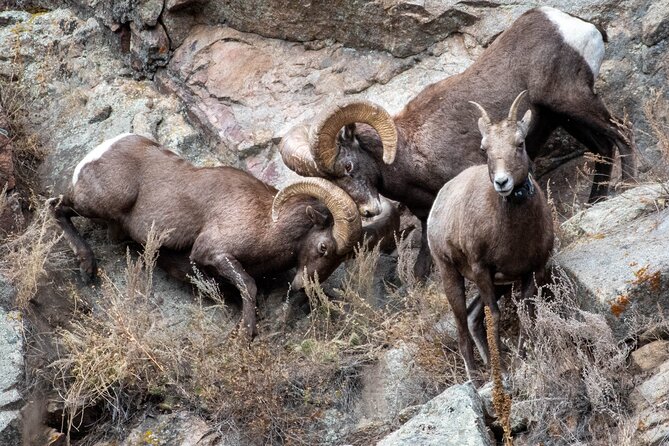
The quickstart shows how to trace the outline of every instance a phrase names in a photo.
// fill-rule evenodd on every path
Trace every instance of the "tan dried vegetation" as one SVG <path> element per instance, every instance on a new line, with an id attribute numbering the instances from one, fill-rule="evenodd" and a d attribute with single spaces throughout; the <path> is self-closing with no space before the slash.
<path id="1" fill-rule="evenodd" d="M 418 362 L 430 383 L 421 399 L 426 399 L 463 378 L 454 341 L 433 328 L 445 312 L 444 301 L 433 285 L 405 284 L 389 287 L 388 303 L 378 307 L 371 305 L 374 275 L 380 256 L 378 249 L 357 248 L 355 259 L 348 262 L 345 280 L 335 296 L 327 296 L 316 279 L 307 282 L 307 293 L 312 310 L 304 324 L 297 324 L 296 328 L 280 327 L 280 332 L 258 338 L 250 344 L 236 329 L 237 319 L 224 304 L 215 283 L 198 274 L 193 278 L 200 295 L 194 302 L 183 302 L 177 316 L 163 311 L 158 303 L 160 296 L 152 296 L 152 274 L 161 238 L 153 233 L 138 260 L 128 255 L 125 282 L 123 288 L 103 274 L 99 311 L 78 316 L 70 327 L 58 330 L 60 358 L 51 365 L 55 376 L 54 384 L 62 397 L 73 433 L 80 428 L 84 408 L 98 406 L 111 415 L 110 423 L 126 423 L 140 402 L 160 400 L 163 408 L 185 407 L 199 411 L 228 431 L 249 441 L 261 438 L 263 444 L 313 444 L 322 438 L 324 426 L 318 424 L 327 409 L 350 410 L 358 390 L 361 369 L 399 339 L 417 344 Z M 357 437 L 350 440 L 355 444 L 363 444 L 372 437 Z"/>
<path id="2" fill-rule="evenodd" d="M 555 282 L 542 289 L 536 300 L 536 320 L 532 322 L 525 309 L 519 308 L 518 313 L 520 328 L 527 338 L 525 357 L 514 348 L 514 366 L 511 375 L 511 386 L 513 390 L 513 417 L 519 419 L 526 418 L 530 429 L 515 441 L 515 445 L 531 445 L 540 444 L 565 445 L 584 442 L 589 445 L 634 444 L 630 430 L 632 414 L 627 399 L 634 383 L 634 375 L 628 364 L 628 355 L 633 350 L 639 334 L 653 325 L 666 327 L 669 322 L 661 318 L 653 320 L 636 316 L 628 318 L 627 336 L 623 336 L 624 341 L 618 341 L 604 315 L 583 310 L 575 286 L 561 270 L 555 270 Z"/>

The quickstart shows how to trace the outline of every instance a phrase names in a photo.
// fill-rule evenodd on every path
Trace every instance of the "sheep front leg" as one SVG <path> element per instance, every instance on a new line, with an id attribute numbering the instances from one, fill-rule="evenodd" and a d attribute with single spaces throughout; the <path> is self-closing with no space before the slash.
<path id="1" fill-rule="evenodd" d="M 252 339 L 257 335 L 255 306 L 256 302 L 257 288 L 254 279 L 246 272 L 242 266 L 235 258 L 230 255 L 222 253 L 203 253 L 198 247 L 203 246 L 196 241 L 191 254 L 191 260 L 196 263 L 205 266 L 210 266 L 214 268 L 220 276 L 234 284 L 240 291 L 242 298 L 242 323 L 247 332 L 248 336 Z"/>
<path id="2" fill-rule="evenodd" d="M 450 261 L 441 259 L 435 259 L 439 269 L 442 279 L 442 284 L 447 298 L 455 319 L 458 335 L 459 350 L 465 362 L 466 371 L 469 379 L 478 384 L 479 379 L 474 361 L 473 346 L 467 325 L 467 311 L 464 282 L 464 279 Z"/>
<path id="3" fill-rule="evenodd" d="M 71 221 L 71 217 L 79 215 L 73 207 L 67 198 L 60 197 L 49 199 L 47 202 L 53 216 L 57 223 L 63 231 L 66 239 L 71 248 L 79 260 L 81 277 L 84 283 L 88 284 L 93 281 L 97 273 L 97 267 L 94 253 L 88 244 L 79 233 Z"/>

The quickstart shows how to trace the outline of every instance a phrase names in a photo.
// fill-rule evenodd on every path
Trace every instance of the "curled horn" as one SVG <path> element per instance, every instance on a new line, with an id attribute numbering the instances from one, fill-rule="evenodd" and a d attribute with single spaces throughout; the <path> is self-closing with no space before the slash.
<path id="1" fill-rule="evenodd" d="M 468 101 L 468 102 L 476 107 L 479 111 L 481 115 L 481 119 L 483 119 L 484 123 L 488 126 L 492 123 L 486 111 L 481 105 L 476 102 L 472 101 Z"/>
<path id="2" fill-rule="evenodd" d="M 522 90 L 524 91 L 520 92 L 513 102 L 510 108 L 508 116 L 508 121 L 515 122 L 517 119 L 517 113 L 520 102 L 527 92 L 527 90 Z"/>
<path id="3" fill-rule="evenodd" d="M 354 244 L 359 241 L 362 233 L 361 219 L 355 203 L 346 192 L 329 181 L 322 178 L 312 178 L 301 180 L 285 187 L 275 196 L 272 207 L 272 221 L 277 222 L 282 207 L 290 198 L 296 195 L 306 195 L 314 197 L 323 202 L 333 216 L 334 222 L 332 232 L 336 245 L 337 254 L 342 255 L 350 251 Z"/>
<path id="4" fill-rule="evenodd" d="M 382 107 L 368 101 L 356 101 L 338 105 L 331 110 L 321 115 L 312 128 L 313 143 L 311 147 L 313 158 L 320 169 L 326 171 L 331 171 L 338 155 L 337 136 L 342 127 L 354 123 L 364 123 L 373 127 L 379 135 L 383 146 L 383 159 L 386 164 L 390 164 L 394 161 L 397 145 L 398 136 L 396 127 L 392 118 Z"/>
<path id="5" fill-rule="evenodd" d="M 292 170 L 300 175 L 309 177 L 316 176 L 323 176 L 323 172 L 321 172 L 313 158 L 311 152 L 311 143 L 309 135 L 309 130 L 305 125 L 301 125 L 292 128 L 282 139 L 279 145 L 279 151 L 285 164 Z"/>

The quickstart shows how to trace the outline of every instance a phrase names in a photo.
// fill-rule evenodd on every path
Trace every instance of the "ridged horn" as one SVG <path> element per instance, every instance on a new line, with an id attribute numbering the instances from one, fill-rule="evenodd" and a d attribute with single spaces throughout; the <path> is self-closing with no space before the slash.
<path id="1" fill-rule="evenodd" d="M 291 129 L 282 139 L 279 145 L 279 151 L 282 157 L 284 164 L 299 175 L 308 177 L 315 176 L 324 176 L 323 172 L 319 170 L 312 156 L 311 149 L 311 144 L 308 126 L 300 125 Z"/>
<path id="2" fill-rule="evenodd" d="M 272 207 L 272 221 L 277 222 L 282 207 L 290 198 L 296 195 L 307 195 L 319 199 L 328 209 L 332 215 L 334 222 L 332 231 L 336 246 L 337 254 L 342 255 L 350 251 L 354 244 L 359 241 L 362 233 L 361 218 L 355 203 L 346 192 L 326 179 L 310 177 L 286 186 L 275 196 Z"/>
<path id="3" fill-rule="evenodd" d="M 527 92 L 527 90 L 522 90 L 524 91 L 520 92 L 511 105 L 507 119 L 512 122 L 515 122 L 517 119 L 517 113 L 520 102 Z"/>
<path id="4" fill-rule="evenodd" d="M 468 101 L 468 102 L 476 107 L 479 111 L 481 115 L 481 117 L 487 125 L 491 125 L 491 121 L 486 111 L 481 105 L 476 102 L 472 101 Z"/>
<path id="5" fill-rule="evenodd" d="M 313 136 L 312 155 L 318 167 L 325 171 L 331 171 L 335 163 L 338 154 L 337 139 L 338 132 L 346 125 L 354 123 L 364 123 L 373 127 L 379 135 L 383 146 L 383 159 L 386 164 L 391 164 L 395 158 L 398 136 L 396 127 L 392 118 L 381 106 L 368 101 L 355 101 L 337 105 L 322 115 L 315 123 L 311 130 Z"/>

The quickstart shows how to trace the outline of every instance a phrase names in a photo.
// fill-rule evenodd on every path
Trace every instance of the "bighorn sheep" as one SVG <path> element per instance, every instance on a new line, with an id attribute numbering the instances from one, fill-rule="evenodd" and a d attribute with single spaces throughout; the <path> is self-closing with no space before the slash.
<path id="1" fill-rule="evenodd" d="M 91 278 L 96 274 L 96 264 L 92 250 L 72 224 L 71 217 L 78 216 L 101 219 L 118 226 L 134 240 L 143 244 L 152 225 L 160 232 L 170 230 L 163 246 L 170 250 L 189 253 L 190 260 L 198 265 L 215 271 L 238 288 L 243 296 L 242 321 L 251 336 L 256 333 L 255 310 L 256 284 L 253 278 L 296 267 L 297 273 L 292 283 L 292 289 L 301 289 L 304 269 L 308 275 L 318 274 L 321 279 L 327 278 L 349 253 L 361 235 L 361 219 L 355 204 L 345 192 L 323 178 L 306 178 L 279 191 L 247 173 L 231 167 L 196 167 L 148 138 L 132 134 L 124 134 L 98 145 L 75 168 L 70 189 L 63 199 L 51 199 L 52 211 L 80 262 L 82 273 Z"/>
<path id="2" fill-rule="evenodd" d="M 425 220 L 438 191 L 445 183 L 470 166 L 485 163 L 485 157 L 479 149 L 479 137 L 474 124 L 476 115 L 465 102 L 470 98 L 486 107 L 492 119 L 502 119 L 518 91 L 528 90 L 523 106 L 529 106 L 534 116 L 526 137 L 527 151 L 531 159 L 538 157 L 540 148 L 555 128 L 562 127 L 602 159 L 595 163 L 595 173 L 589 201 L 594 202 L 606 195 L 612 168 L 611 160 L 616 146 L 621 156 L 623 180 L 629 180 L 635 173 L 633 149 L 612 121 L 611 115 L 593 88 L 604 54 L 604 38 L 594 25 L 549 7 L 540 7 L 526 12 L 490 45 L 473 64 L 462 73 L 428 86 L 392 119 L 381 107 L 367 102 L 351 102 L 340 105 L 318 117 L 310 127 L 301 126 L 291 129 L 280 149 L 285 163 L 300 175 L 326 177 L 342 187 L 358 203 L 361 214 L 378 211 L 378 193 L 405 204 L 423 224 L 423 241 L 415 275 L 423 278 L 429 271 L 429 257 L 425 241 Z"/>
<path id="3" fill-rule="evenodd" d="M 529 160 L 525 148 L 525 140 L 532 120 L 532 111 L 528 110 L 520 121 L 516 121 L 518 105 L 526 91 L 523 91 L 512 104 L 507 118 L 494 125 L 481 105 L 473 103 L 482 112 L 478 124 L 482 136 L 481 145 L 487 156 L 487 165 L 469 167 L 447 183 L 438 194 L 428 218 L 427 237 L 432 256 L 440 272 L 445 292 L 455 317 L 458 331 L 460 351 L 464 358 L 470 379 L 475 369 L 471 337 L 473 337 L 484 361 L 488 363 L 488 351 L 483 322 L 483 304 L 490 308 L 494 323 L 494 334 L 499 345 L 499 311 L 497 300 L 505 290 L 502 284 L 517 280 L 521 281 L 521 295 L 527 305 L 531 305 L 528 299 L 536 292 L 535 279 L 539 284 L 544 280 L 546 264 L 551 253 L 554 240 L 552 214 L 541 190 L 529 172 Z M 469 318 L 465 298 L 464 277 L 474 282 L 478 288 L 480 295 L 469 307 Z"/>
<path id="4" fill-rule="evenodd" d="M 372 247 L 378 244 L 381 251 L 389 253 L 395 250 L 396 246 L 396 239 L 400 234 L 400 211 L 396 205 L 384 197 L 380 197 L 380 206 L 381 210 L 378 215 L 371 217 L 366 217 L 362 219 L 363 239 Z"/>

